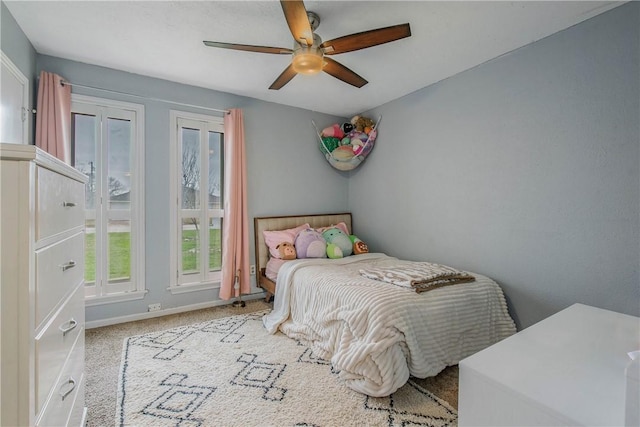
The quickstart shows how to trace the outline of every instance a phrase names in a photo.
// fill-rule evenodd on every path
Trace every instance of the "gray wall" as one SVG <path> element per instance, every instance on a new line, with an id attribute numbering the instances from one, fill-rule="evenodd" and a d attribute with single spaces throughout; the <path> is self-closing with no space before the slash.
<path id="1" fill-rule="evenodd" d="M 0 48 L 30 81 L 29 95 L 32 100 L 31 106 L 35 108 L 37 101 L 37 88 L 35 85 L 37 75 L 36 72 L 36 61 L 37 53 L 3 2 L 0 2 Z M 33 116 L 30 116 L 29 137 L 29 141 L 33 143 L 35 136 L 35 121 Z"/>
<path id="2" fill-rule="evenodd" d="M 219 109 L 242 108 L 244 112 L 248 176 L 248 203 L 251 233 L 253 233 L 252 217 L 265 215 L 340 212 L 347 210 L 348 196 L 347 176 L 334 170 L 327 164 L 317 146 L 315 132 L 311 124 L 312 119 L 319 124 L 329 124 L 342 119 L 336 117 L 205 89 L 48 56 L 38 55 L 37 69 L 56 73 L 74 83 Z M 86 311 L 88 321 L 146 312 L 148 304 L 160 302 L 163 308 L 170 308 L 217 299 L 217 291 L 205 291 L 174 295 L 166 290 L 169 285 L 169 184 L 169 110 L 174 109 L 212 114 L 207 111 L 73 87 L 75 93 L 145 104 L 145 117 L 146 243 L 146 286 L 149 292 L 143 300 L 89 307 Z M 251 239 L 251 258 L 253 259 L 253 239 Z"/>
<path id="3" fill-rule="evenodd" d="M 629 3 L 571 28 L 368 112 L 371 117 L 382 116 L 378 141 L 367 161 L 352 174 L 349 183 L 349 206 L 361 237 L 375 250 L 383 250 L 395 256 L 438 262 L 492 276 L 503 286 L 519 327 L 526 327 L 563 308 L 577 302 L 640 316 L 639 262 L 640 258 L 640 170 L 639 101 L 640 3 Z"/>

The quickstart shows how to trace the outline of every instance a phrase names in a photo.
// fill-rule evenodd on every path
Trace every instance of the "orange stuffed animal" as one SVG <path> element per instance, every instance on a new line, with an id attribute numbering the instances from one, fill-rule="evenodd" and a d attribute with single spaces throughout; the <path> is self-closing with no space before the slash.
<path id="1" fill-rule="evenodd" d="M 295 248 L 293 244 L 288 242 L 284 242 L 279 244 L 276 248 L 279 252 L 280 256 L 281 259 L 286 260 L 292 260 L 296 259 L 297 256 Z"/>
<path id="2" fill-rule="evenodd" d="M 353 244 L 353 254 L 357 255 L 360 254 L 367 253 L 369 252 L 367 244 L 360 239 L 354 235 L 350 235 L 349 237 Z"/>

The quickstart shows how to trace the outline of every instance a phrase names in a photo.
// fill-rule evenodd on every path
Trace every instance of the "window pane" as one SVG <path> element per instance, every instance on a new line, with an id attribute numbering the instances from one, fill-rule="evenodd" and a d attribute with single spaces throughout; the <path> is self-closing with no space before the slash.
<path id="1" fill-rule="evenodd" d="M 222 226 L 222 218 L 209 218 L 209 271 L 219 271 L 221 268 L 221 264 L 222 232 L 221 234 Z"/>
<path id="2" fill-rule="evenodd" d="M 182 222 L 182 235 L 181 239 L 182 259 L 182 270 L 183 274 L 192 274 L 199 273 L 200 267 L 200 247 L 199 224 L 199 219 L 195 218 L 185 218 Z"/>
<path id="3" fill-rule="evenodd" d="M 71 128 L 73 165 L 88 177 L 86 187 L 85 230 L 85 270 L 86 296 L 99 298 L 114 293 L 142 290 L 144 286 L 144 257 L 134 252 L 138 246 L 137 241 L 139 209 L 143 202 L 138 192 L 144 188 L 142 181 L 144 177 L 134 175 L 140 170 L 136 166 L 143 160 L 136 157 L 142 150 L 144 142 L 136 140 L 138 126 L 144 127 L 143 106 L 131 104 L 131 108 L 123 107 L 120 103 L 96 98 L 76 99 L 75 94 L 72 98 L 72 124 Z"/>
<path id="4" fill-rule="evenodd" d="M 96 265 L 96 247 L 95 220 L 91 219 L 87 219 L 85 222 L 85 285 L 92 285 L 95 283 Z"/>
<path id="5" fill-rule="evenodd" d="M 96 116 L 74 113 L 72 115 L 72 124 L 74 143 L 74 167 L 81 172 L 88 176 L 85 195 L 86 199 L 85 205 L 86 209 L 95 209 L 96 175 Z"/>
<path id="6" fill-rule="evenodd" d="M 130 209 L 131 175 L 131 170 L 130 166 L 131 162 L 131 124 L 129 120 L 125 120 L 108 118 L 107 123 L 108 147 L 108 181 L 109 209 Z"/>
<path id="7" fill-rule="evenodd" d="M 200 198 L 199 194 L 200 186 L 200 131 L 195 129 L 182 128 L 182 209 L 195 209 L 200 208 Z"/>
<path id="8" fill-rule="evenodd" d="M 209 132 L 209 185 L 208 189 L 209 199 L 209 209 L 221 209 L 222 199 L 221 200 L 222 190 L 222 146 L 222 134 L 215 132 Z"/>
<path id="9" fill-rule="evenodd" d="M 108 266 L 109 274 L 108 276 L 109 282 L 129 281 L 131 276 L 131 226 L 129 220 L 108 220 Z"/>

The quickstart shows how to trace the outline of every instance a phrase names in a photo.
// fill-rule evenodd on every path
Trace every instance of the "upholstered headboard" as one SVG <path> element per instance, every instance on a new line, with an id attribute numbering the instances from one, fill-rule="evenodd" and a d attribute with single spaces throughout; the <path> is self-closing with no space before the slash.
<path id="1" fill-rule="evenodd" d="M 268 259 L 269 251 L 264 239 L 263 231 L 280 230 L 289 229 L 308 222 L 311 227 L 316 228 L 334 225 L 340 222 L 344 222 L 347 226 L 350 233 L 353 233 L 351 218 L 351 213 L 338 213 L 336 214 L 320 214 L 289 216 L 255 217 L 254 222 L 255 246 L 256 280 L 257 285 L 261 283 L 261 273 L 266 266 Z"/>

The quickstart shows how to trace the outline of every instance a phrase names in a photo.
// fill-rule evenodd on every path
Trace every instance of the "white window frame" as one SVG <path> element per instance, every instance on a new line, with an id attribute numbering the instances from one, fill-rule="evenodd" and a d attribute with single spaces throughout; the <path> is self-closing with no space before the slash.
<path id="1" fill-rule="evenodd" d="M 106 138 L 106 127 L 103 120 L 109 117 L 127 119 L 132 121 L 132 149 L 131 170 L 136 172 L 132 174 L 130 210 L 120 212 L 113 210 L 110 217 L 105 220 L 121 216 L 125 219 L 130 220 L 131 228 L 131 281 L 109 284 L 104 277 L 98 277 L 98 269 L 96 265 L 96 282 L 92 285 L 85 285 L 85 305 L 90 306 L 134 300 L 143 298 L 147 291 L 145 287 L 145 243 L 144 166 L 144 121 L 145 113 L 143 105 L 83 95 L 72 94 L 72 113 L 85 113 L 94 115 L 100 119 L 100 140 Z M 105 236 L 96 234 L 96 263 L 98 263 L 97 253 L 100 246 L 104 258 L 108 251 L 108 242 Z M 99 143 L 97 149 L 96 156 L 104 168 L 107 149 L 106 144 Z M 86 212 L 85 217 L 93 215 L 94 219 L 101 217 L 105 209 L 101 208 Z M 96 205 L 109 202 L 99 200 L 103 183 L 96 182 Z M 102 265 L 108 268 L 106 260 L 101 259 Z"/>
<path id="2" fill-rule="evenodd" d="M 205 130 L 201 134 L 201 156 L 207 167 L 207 171 L 201 168 L 201 182 L 205 182 L 204 176 L 208 170 L 208 132 L 212 131 L 224 134 L 224 118 L 176 110 L 170 110 L 170 195 L 170 256 L 171 274 L 169 290 L 172 294 L 176 294 L 211 289 L 219 289 L 221 280 L 221 271 L 211 272 L 204 267 L 208 264 L 208 251 L 201 250 L 201 271 L 197 276 L 198 280 L 194 281 L 195 274 L 186 275 L 182 274 L 181 263 L 182 255 L 179 249 L 181 242 L 180 234 L 182 230 L 181 223 L 182 218 L 196 216 L 201 219 L 200 224 L 208 228 L 208 217 L 219 218 L 224 222 L 224 209 L 208 209 L 208 201 L 207 186 L 202 186 L 200 193 L 201 208 L 192 210 L 181 209 L 182 183 L 179 171 L 182 160 L 182 149 L 181 124 L 186 124 Z M 201 242 L 201 247 L 205 247 L 204 242 Z"/>

